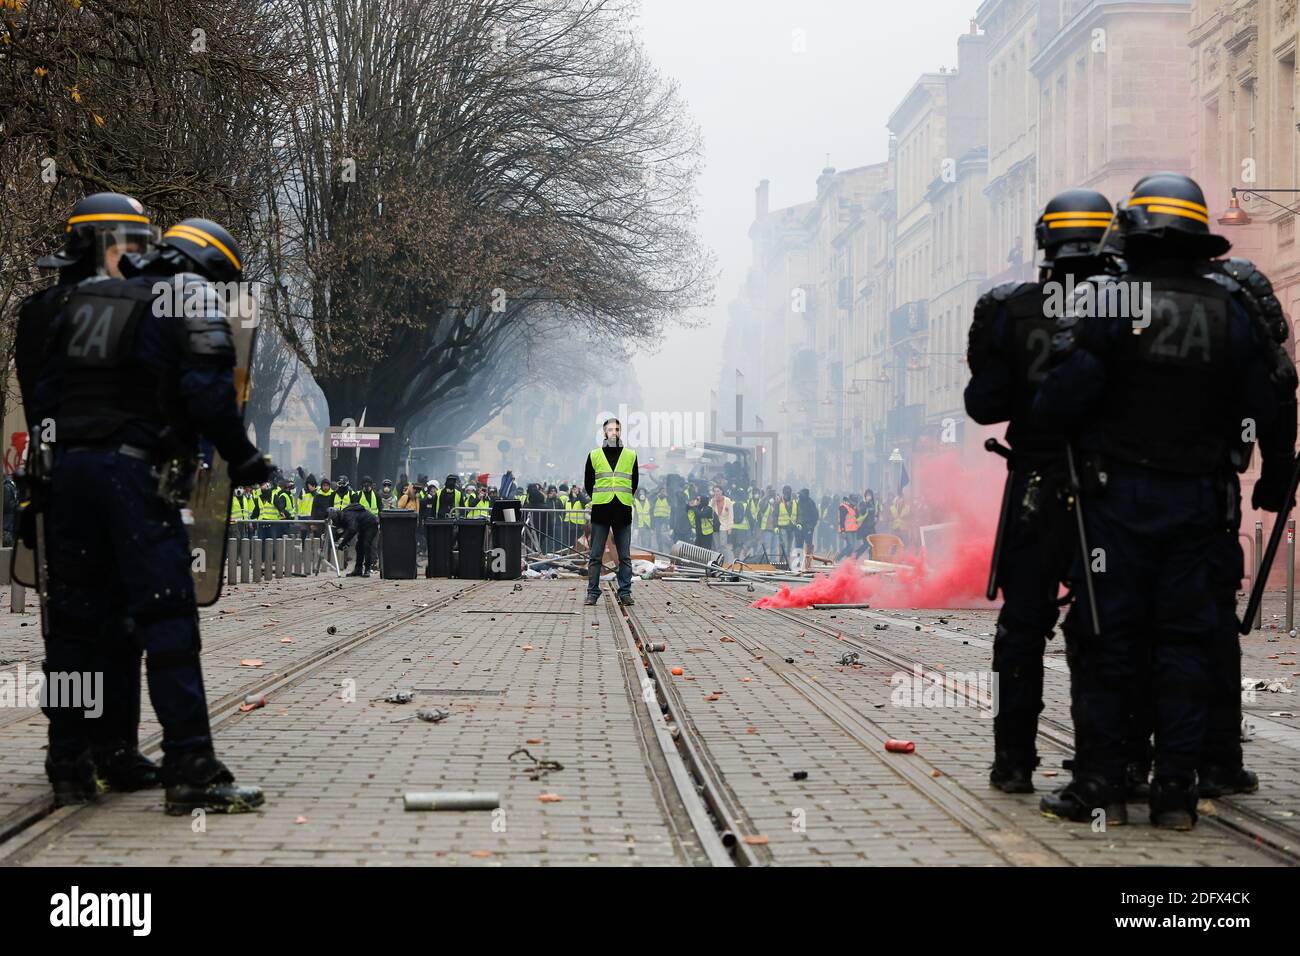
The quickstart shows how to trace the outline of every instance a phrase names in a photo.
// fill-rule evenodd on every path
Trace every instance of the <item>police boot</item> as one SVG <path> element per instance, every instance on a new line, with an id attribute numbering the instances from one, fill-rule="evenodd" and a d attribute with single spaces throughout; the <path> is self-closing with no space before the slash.
<path id="1" fill-rule="evenodd" d="M 1150 821 L 1156 827 L 1178 830 L 1191 830 L 1197 821 L 1196 807 L 1198 798 L 1197 786 L 1191 778 L 1165 777 L 1155 776 L 1152 781 L 1150 795 Z"/>
<path id="2" fill-rule="evenodd" d="M 1034 793 L 1032 778 L 1033 768 L 1036 764 L 1036 759 L 1023 757 L 1006 751 L 997 751 L 989 778 L 990 786 L 1005 793 Z"/>
<path id="3" fill-rule="evenodd" d="M 1090 824 L 1096 819 L 1096 812 L 1099 808 L 1104 813 L 1103 819 L 1106 825 L 1123 825 L 1128 823 L 1127 808 L 1121 789 L 1113 786 L 1097 775 L 1084 774 L 1078 775 L 1067 785 L 1043 797 L 1040 801 L 1040 810 L 1045 816 Z"/>
<path id="4" fill-rule="evenodd" d="M 97 749 L 94 756 L 97 780 L 102 790 L 130 792 L 157 787 L 162 783 L 160 770 L 156 764 L 137 749 L 124 744 L 114 748 Z"/>
<path id="5" fill-rule="evenodd" d="M 170 815 L 185 815 L 196 809 L 225 813 L 241 813 L 250 811 L 264 803 L 264 796 L 261 788 L 240 786 L 234 783 L 233 775 L 215 756 L 211 749 L 185 753 L 165 763 L 165 771 L 168 781 L 165 803 L 165 812 Z"/>
<path id="6" fill-rule="evenodd" d="M 46 773 L 53 789 L 55 806 L 60 807 L 88 803 L 95 799 L 97 791 L 93 761 L 87 753 L 78 757 L 66 760 L 54 760 L 47 757 L 45 764 Z"/>
<path id="7" fill-rule="evenodd" d="M 1146 801 L 1149 797 L 1150 792 L 1149 777 L 1149 765 L 1131 761 L 1125 768 L 1125 775 L 1126 779 L 1125 792 L 1128 800 L 1137 801 Z"/>
<path id="8" fill-rule="evenodd" d="M 1254 773 L 1241 766 L 1234 768 L 1215 766 L 1209 766 L 1198 773 L 1198 793 L 1200 797 L 1212 798 L 1239 793 L 1255 793 L 1259 787 L 1259 777 Z"/>

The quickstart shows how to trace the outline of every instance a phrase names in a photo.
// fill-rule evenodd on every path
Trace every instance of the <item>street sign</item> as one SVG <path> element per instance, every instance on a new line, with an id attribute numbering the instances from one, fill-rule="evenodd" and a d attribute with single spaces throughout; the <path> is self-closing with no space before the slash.
<path id="1" fill-rule="evenodd" d="M 330 443 L 332 448 L 378 448 L 380 444 L 380 435 L 373 433 L 356 433 L 350 435 L 338 434 L 331 435 Z"/>

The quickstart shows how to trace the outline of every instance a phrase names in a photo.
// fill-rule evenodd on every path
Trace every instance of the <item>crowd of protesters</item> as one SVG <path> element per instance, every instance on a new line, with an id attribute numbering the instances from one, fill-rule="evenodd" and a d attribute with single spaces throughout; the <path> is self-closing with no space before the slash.
<path id="1" fill-rule="evenodd" d="M 731 478 L 709 481 L 696 478 L 662 483 L 653 491 L 640 487 L 633 504 L 633 545 L 667 554 L 675 541 L 684 541 L 723 555 L 724 560 L 784 564 L 800 559 L 802 568 L 813 568 L 816 556 L 837 561 L 847 558 L 886 558 L 919 545 L 919 527 L 941 520 L 927 504 L 907 493 L 876 495 L 875 490 L 816 496 L 807 488 L 759 486 Z M 428 517 L 488 518 L 494 500 L 516 500 L 529 529 L 526 539 L 530 551 L 546 554 L 585 548 L 590 500 L 580 480 L 519 484 L 510 470 L 492 485 L 488 474 L 447 476 L 443 482 L 420 475 L 415 480 L 363 477 L 357 487 L 345 476 L 319 479 L 298 469 L 296 477 L 285 474 L 258 487 L 236 487 L 231 512 L 234 537 L 273 538 L 321 533 L 322 523 L 331 519 L 346 545 L 356 540 L 358 556 L 353 574 L 366 575 L 375 561 L 379 513 L 404 508 Z M 882 554 L 872 545 L 882 534 L 891 545 Z"/>

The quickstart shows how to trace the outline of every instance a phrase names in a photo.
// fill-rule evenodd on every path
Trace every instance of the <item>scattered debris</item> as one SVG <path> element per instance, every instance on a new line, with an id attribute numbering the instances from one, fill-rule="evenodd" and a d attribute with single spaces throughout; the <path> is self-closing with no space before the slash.
<path id="1" fill-rule="evenodd" d="M 543 793 L 538 795 L 538 800 L 543 803 L 555 803 L 562 802 L 563 798 L 559 795 L 555 793 Z"/>
<path id="2" fill-rule="evenodd" d="M 1241 690 L 1246 691 L 1266 691 L 1272 693 L 1282 693 L 1289 694 L 1293 693 L 1289 682 L 1281 679 L 1270 680 L 1251 678 L 1243 678 L 1241 682 Z"/>
<path id="3" fill-rule="evenodd" d="M 493 810 L 498 808 L 500 802 L 499 793 L 492 791 L 439 791 L 421 792 L 417 791 L 404 793 L 404 809 L 409 811 L 420 810 L 438 811 L 443 810 Z M 471 856 L 492 855 L 490 851 L 473 851 Z"/>
<path id="4" fill-rule="evenodd" d="M 915 746 L 914 742 L 894 739 L 887 739 L 884 745 L 887 752 L 910 754 L 915 751 Z"/>
<path id="5" fill-rule="evenodd" d="M 677 666 L 670 669 L 670 673 L 674 676 L 681 676 L 684 674 L 684 670 L 681 666 Z"/>
<path id="6" fill-rule="evenodd" d="M 259 668 L 265 665 L 261 659 L 245 659 L 240 661 L 240 666 L 244 666 L 254 668 Z"/>
<path id="7" fill-rule="evenodd" d="M 808 773 L 804 770 L 797 770 L 792 772 L 792 779 L 797 780 L 803 780 L 807 779 Z"/>
<path id="8" fill-rule="evenodd" d="M 852 666 L 859 663 L 859 656 L 857 652 L 847 652 L 842 654 L 839 662 L 841 666 Z"/>
<path id="9" fill-rule="evenodd" d="M 383 702 L 398 704 L 407 704 L 413 700 L 417 692 L 413 690 L 399 690 L 380 698 L 373 698 L 372 701 Z"/>
<path id="10" fill-rule="evenodd" d="M 441 722 L 451 716 L 450 711 L 439 708 L 431 708 L 429 709 L 420 709 L 414 714 L 391 722 L 394 723 L 404 722 L 417 719 L 424 722 L 436 723 Z"/>
<path id="11" fill-rule="evenodd" d="M 509 754 L 507 759 L 513 761 L 516 755 L 522 754 L 532 762 L 532 767 L 524 768 L 530 780 L 536 781 L 541 779 L 549 773 L 564 770 L 563 765 L 557 761 L 544 758 L 540 760 L 532 755 L 527 749 L 521 747 Z"/>
<path id="12" fill-rule="evenodd" d="M 260 708 L 266 706 L 266 698 L 262 695 L 246 695 L 238 710 L 246 713 Z"/>
<path id="13" fill-rule="evenodd" d="M 747 835 L 742 838 L 744 843 L 748 845 L 767 845 L 769 841 L 767 836 L 763 835 Z"/>

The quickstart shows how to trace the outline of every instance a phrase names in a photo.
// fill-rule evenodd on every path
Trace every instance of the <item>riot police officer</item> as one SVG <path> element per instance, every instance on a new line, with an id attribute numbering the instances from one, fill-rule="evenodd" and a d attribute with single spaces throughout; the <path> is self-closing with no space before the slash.
<path id="1" fill-rule="evenodd" d="M 46 767 L 59 804 L 82 800 L 90 791 L 86 770 L 90 761 L 99 784 L 109 789 L 131 791 L 160 785 L 157 766 L 138 750 L 142 653 L 139 648 L 109 630 L 124 616 L 119 609 L 105 617 L 104 633 L 92 641 L 82 635 L 45 628 L 47 687 L 50 674 L 75 672 L 74 663 L 89 663 L 88 673 L 102 674 L 102 713 L 84 726 L 92 742 L 90 753 L 63 747 L 61 729 L 76 717 L 65 708 L 46 706 L 45 711 L 51 722 L 51 744 Z M 123 255 L 146 252 L 157 236 L 141 204 L 134 198 L 115 193 L 95 193 L 75 203 L 67 221 L 65 248 L 37 261 L 38 267 L 59 270 L 57 283 L 27 298 L 19 309 L 15 357 L 24 404 L 35 439 L 30 448 L 38 448 L 48 415 L 35 406 L 36 376 L 43 363 L 54 318 L 78 283 L 94 276 L 122 277 L 119 267 Z M 34 501 L 25 537 L 31 545 L 38 501 Z M 31 489 L 38 500 L 44 489 Z"/>
<path id="2" fill-rule="evenodd" d="M 1210 680 L 1206 734 L 1198 776 L 1199 796 L 1212 797 L 1258 790 L 1258 776 L 1244 767 L 1241 740 L 1241 650 L 1236 609 L 1237 593 L 1244 574 L 1244 560 L 1239 537 L 1241 519 L 1239 474 L 1249 468 L 1254 442 L 1239 420 L 1230 424 L 1229 460 L 1227 469 L 1229 517 L 1224 534 L 1213 554 L 1221 573 L 1216 584 L 1220 610 L 1218 632 L 1210 647 Z M 1295 434 L 1296 409 L 1295 368 L 1283 346 L 1289 335 L 1289 325 L 1267 277 L 1251 261 L 1237 257 L 1210 262 L 1207 275 L 1228 289 L 1264 332 L 1272 356 L 1270 382 L 1277 394 L 1280 422 L 1273 435 L 1284 443 L 1270 455 L 1274 462 L 1286 456 L 1288 436 Z M 1278 494 L 1266 488 L 1265 497 Z"/>
<path id="3" fill-rule="evenodd" d="M 248 440 L 236 403 L 233 336 L 217 291 L 208 281 L 233 281 L 241 276 L 240 247 L 225 229 L 209 220 L 191 219 L 172 227 L 150 255 L 129 259 L 128 278 L 93 277 L 75 286 L 53 320 L 43 361 L 32 372 L 35 410 L 58 424 L 45 508 L 50 628 L 78 649 L 102 640 L 101 625 L 114 607 L 124 606 L 123 631 L 134 646 L 144 650 L 150 697 L 162 726 L 167 813 L 184 814 L 198 807 L 221 812 L 243 812 L 264 802 L 260 789 L 238 786 L 213 749 L 199 657 L 200 644 L 188 538 L 177 501 L 160 493 L 160 469 L 166 461 L 192 459 L 201 435 L 227 461 L 235 484 L 262 482 L 271 475 L 271 465 Z M 51 721 L 51 778 L 66 794 L 87 796 L 83 755 L 89 742 L 83 721 L 74 717 Z M 73 505 L 78 491 L 91 483 L 107 488 L 115 503 L 102 522 L 85 522 Z M 85 670 L 86 655 L 73 651 L 64 664 L 71 670 Z"/>
<path id="4" fill-rule="evenodd" d="M 1004 597 L 994 637 L 993 669 L 997 676 L 998 707 L 994 719 L 995 754 L 989 784 L 1008 793 L 1033 792 L 1032 773 L 1036 763 L 1037 718 L 1042 709 L 1043 653 L 1058 617 L 1058 588 L 1068 572 L 1074 538 L 1064 507 L 1065 483 L 1064 441 L 1061 434 L 1036 427 L 1030 419 L 1035 392 L 1048 370 L 1051 339 L 1056 330 L 1054 311 L 1063 311 L 1065 297 L 1077 282 L 1113 269 L 1112 262 L 1097 251 L 1113 212 L 1109 201 L 1099 193 L 1074 188 L 1051 199 L 1036 224 L 1036 244 L 1045 254 L 1038 282 L 1004 283 L 984 294 L 977 302 L 968 342 L 968 362 L 972 375 L 964 394 L 968 415 L 982 425 L 1008 422 L 1006 441 L 1010 447 L 1009 502 L 995 577 Z"/>
<path id="5" fill-rule="evenodd" d="M 1120 277 L 1087 283 L 1053 343 L 1062 361 L 1046 377 L 1035 400 L 1034 419 L 1043 428 L 1063 428 L 1076 435 L 1085 480 L 1085 534 L 1093 568 L 1098 620 L 1081 601 L 1070 610 L 1065 627 L 1076 631 L 1078 652 L 1072 672 L 1076 745 L 1073 781 L 1041 803 L 1046 814 L 1091 822 L 1100 808 L 1109 824 L 1126 822 L 1125 764 L 1131 752 L 1133 701 L 1149 698 L 1156 743 L 1149 799 L 1152 824 L 1186 830 L 1196 823 L 1197 777 L 1206 731 L 1212 650 L 1222 628 L 1222 547 L 1231 520 L 1224 469 L 1233 432 L 1245 418 L 1255 423 L 1264 465 L 1253 496 L 1255 506 L 1276 511 L 1284 497 L 1294 441 L 1294 418 L 1288 427 L 1273 380 L 1277 355 L 1268 338 L 1228 288 L 1205 276 L 1205 261 L 1227 251 L 1228 241 L 1211 233 L 1203 194 L 1195 182 L 1177 173 L 1159 173 L 1141 180 L 1117 212 L 1114 225 L 1122 239 L 1126 266 Z"/>

